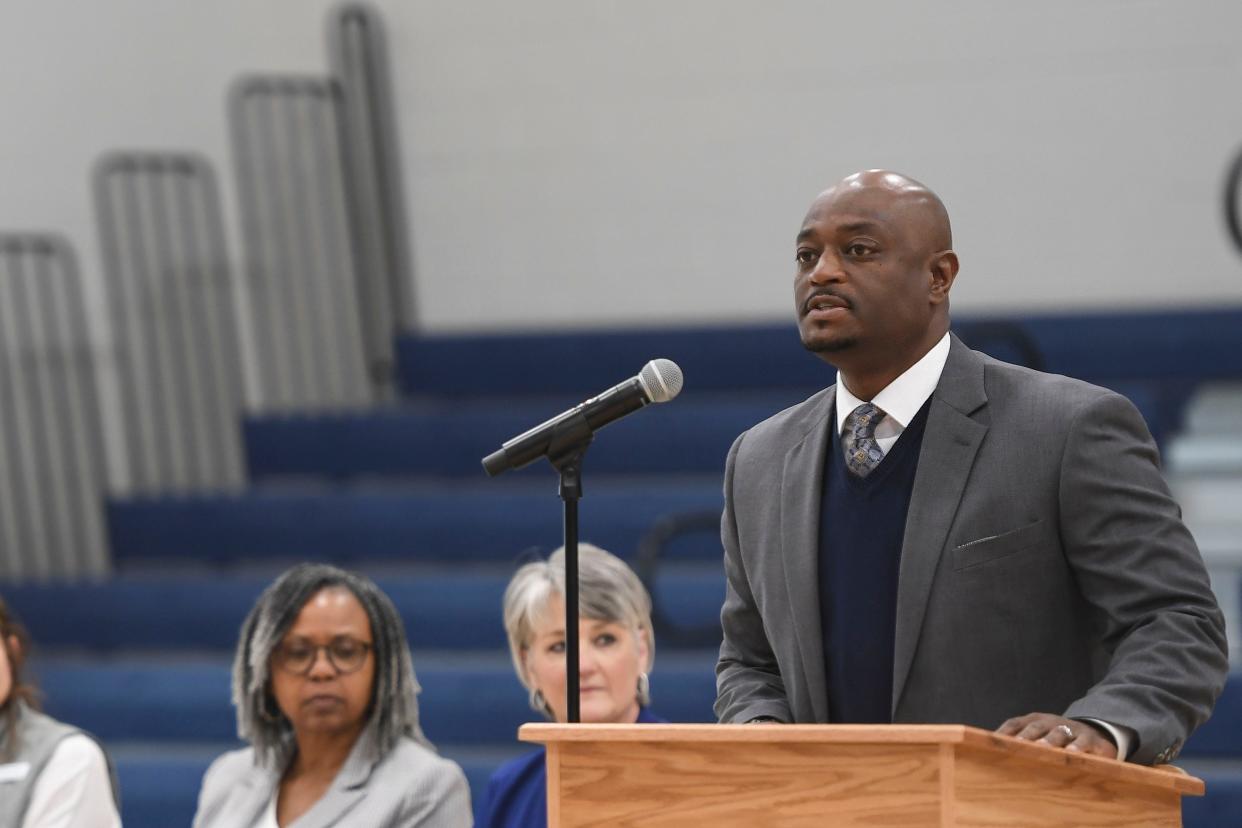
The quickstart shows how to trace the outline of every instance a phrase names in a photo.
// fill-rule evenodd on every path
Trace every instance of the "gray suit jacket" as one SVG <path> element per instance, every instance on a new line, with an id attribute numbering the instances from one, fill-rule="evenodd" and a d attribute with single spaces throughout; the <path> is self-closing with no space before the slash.
<path id="1" fill-rule="evenodd" d="M 893 722 L 957 722 L 992 729 L 1008 718 L 1039 711 L 1126 725 L 1138 734 L 1129 759 L 1143 764 L 1169 760 L 1210 712 L 1227 673 L 1224 625 L 1198 551 L 1160 474 L 1158 452 L 1138 411 L 1121 395 L 1079 381 L 1020 368 L 969 350 L 954 336 L 944 371 L 932 398 L 904 533 L 897 597 L 892 710 Z M 741 434 L 728 454 L 722 533 L 728 589 L 722 611 L 723 640 L 717 671 L 717 714 L 723 722 L 743 722 L 760 715 L 803 724 L 829 720 L 819 600 L 818 545 L 823 466 L 836 390 L 831 387 Z"/>
<path id="2" fill-rule="evenodd" d="M 405 828 L 413 826 L 456 828 L 473 824 L 468 785 L 460 766 L 406 737 L 378 763 L 370 758 L 372 752 L 365 736 L 358 741 L 325 795 L 307 812 L 293 823 L 293 828 L 327 828 L 331 826 L 357 826 L 361 828 Z M 215 760 L 204 776 L 193 828 L 249 828 L 258 819 L 276 791 L 283 770 L 257 767 L 251 747 L 225 754 Z"/>

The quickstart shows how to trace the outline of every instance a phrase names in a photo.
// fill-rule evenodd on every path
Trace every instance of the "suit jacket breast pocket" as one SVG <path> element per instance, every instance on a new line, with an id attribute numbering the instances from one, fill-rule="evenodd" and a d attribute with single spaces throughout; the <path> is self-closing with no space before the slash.
<path id="1" fill-rule="evenodd" d="M 1025 526 L 999 534 L 976 539 L 956 546 L 952 551 L 953 569 L 959 571 L 1008 557 L 1039 544 L 1045 540 L 1045 521 L 1041 519 Z"/>

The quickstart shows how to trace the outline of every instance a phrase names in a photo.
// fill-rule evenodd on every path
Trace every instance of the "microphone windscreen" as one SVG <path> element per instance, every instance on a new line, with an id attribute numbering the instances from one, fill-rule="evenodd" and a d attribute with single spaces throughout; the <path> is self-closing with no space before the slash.
<path id="1" fill-rule="evenodd" d="M 669 401 L 679 394 L 683 385 L 683 375 L 681 369 L 673 361 L 666 359 L 656 359 L 647 363 L 640 372 L 639 379 L 651 402 L 658 403 Z"/>

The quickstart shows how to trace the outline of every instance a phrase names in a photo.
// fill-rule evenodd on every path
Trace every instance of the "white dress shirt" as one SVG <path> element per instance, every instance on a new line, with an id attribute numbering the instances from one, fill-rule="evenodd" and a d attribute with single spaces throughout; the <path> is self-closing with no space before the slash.
<path id="1" fill-rule="evenodd" d="M 882 410 L 886 416 L 876 425 L 875 437 L 881 451 L 886 454 L 936 388 L 949 354 L 950 339 L 947 333 L 923 357 L 872 398 L 870 402 Z M 850 391 L 838 372 L 836 409 L 838 435 L 843 431 L 846 417 L 863 402 Z"/>
<path id="2" fill-rule="evenodd" d="M 78 734 L 69 736 L 59 742 L 36 782 L 22 824 L 22 828 L 120 828 L 121 822 L 114 802 L 106 760 L 99 746 L 89 737 Z"/>
<path id="3" fill-rule="evenodd" d="M 260 816 L 254 828 L 280 828 L 277 817 L 277 802 L 279 795 L 279 785 L 274 792 L 267 806 Z"/>
<path id="4" fill-rule="evenodd" d="M 923 357 L 884 388 L 869 401 L 886 414 L 876 426 L 875 438 L 880 450 L 886 455 L 911 421 L 934 392 L 946 363 L 950 348 L 950 338 L 947 332 Z M 857 407 L 867 402 L 858 398 L 849 389 L 838 372 L 836 398 L 836 415 L 838 436 L 843 432 L 846 419 Z M 1131 730 L 1096 719 L 1083 719 L 1099 725 L 1109 732 L 1117 747 L 1117 758 L 1123 761 L 1128 756 L 1131 739 Z"/>

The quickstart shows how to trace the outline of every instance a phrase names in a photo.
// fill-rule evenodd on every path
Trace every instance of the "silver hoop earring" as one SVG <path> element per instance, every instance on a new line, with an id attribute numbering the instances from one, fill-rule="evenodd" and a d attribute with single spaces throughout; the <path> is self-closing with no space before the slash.
<path id="1" fill-rule="evenodd" d="M 650 701 L 650 691 L 649 676 L 645 671 L 639 674 L 637 681 L 637 698 L 640 704 L 644 706 L 649 705 Z"/>

